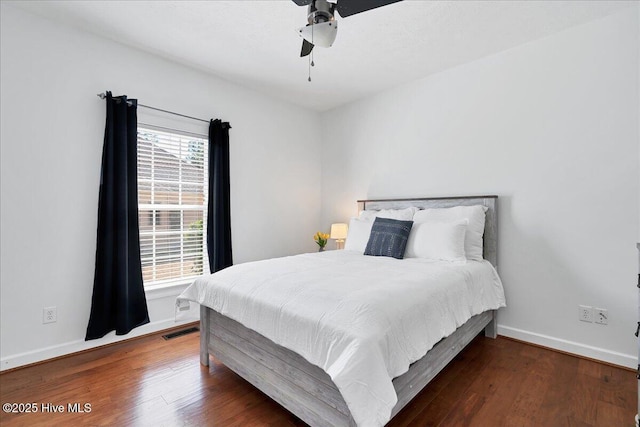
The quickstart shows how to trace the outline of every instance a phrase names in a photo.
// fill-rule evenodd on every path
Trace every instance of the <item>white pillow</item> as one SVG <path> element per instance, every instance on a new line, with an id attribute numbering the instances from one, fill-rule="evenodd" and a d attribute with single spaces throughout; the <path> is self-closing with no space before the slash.
<path id="1" fill-rule="evenodd" d="M 433 260 L 454 261 L 466 261 L 465 252 L 465 236 L 468 224 L 468 219 L 451 222 L 430 222 L 414 223 L 409 236 L 405 253 L 405 258 L 424 258 Z"/>
<path id="2" fill-rule="evenodd" d="M 467 260 L 477 260 L 479 261 L 483 259 L 483 238 L 485 222 L 485 213 L 488 208 L 481 205 L 474 205 L 472 206 L 458 206 L 450 208 L 442 208 L 426 209 L 416 212 L 413 219 L 414 223 L 439 221 L 442 222 L 451 222 L 467 218 L 469 222 L 465 236 L 465 254 Z"/>
<path id="3" fill-rule="evenodd" d="M 351 218 L 349 225 L 348 232 L 344 247 L 345 250 L 352 250 L 364 253 L 371 231 L 373 221 L 367 221 L 356 218 Z"/>
<path id="4" fill-rule="evenodd" d="M 416 206 L 403 209 L 386 209 L 375 211 L 377 210 L 365 210 L 360 213 L 359 219 L 369 221 L 373 221 L 376 217 L 387 218 L 398 220 L 403 220 L 408 221 L 413 220 L 414 214 L 419 210 Z"/>

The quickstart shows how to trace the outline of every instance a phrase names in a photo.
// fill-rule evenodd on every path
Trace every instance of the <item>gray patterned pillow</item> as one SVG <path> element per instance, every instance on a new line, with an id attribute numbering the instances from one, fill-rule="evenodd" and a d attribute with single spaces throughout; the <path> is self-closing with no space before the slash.
<path id="1" fill-rule="evenodd" d="M 381 256 L 386 256 L 398 259 L 403 259 L 405 250 L 410 232 L 414 221 L 404 221 L 377 217 L 374 221 L 364 255 Z"/>

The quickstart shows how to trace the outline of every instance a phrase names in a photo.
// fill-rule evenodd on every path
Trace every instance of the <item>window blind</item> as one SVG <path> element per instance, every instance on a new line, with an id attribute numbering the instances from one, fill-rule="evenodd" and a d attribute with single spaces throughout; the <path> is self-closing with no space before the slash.
<path id="1" fill-rule="evenodd" d="M 178 131 L 161 130 L 148 127 L 138 127 L 138 199 L 142 269 L 145 288 L 151 288 L 189 282 L 204 272 L 204 266 L 208 266 L 206 246 L 208 178 L 208 143 L 205 138 Z"/>

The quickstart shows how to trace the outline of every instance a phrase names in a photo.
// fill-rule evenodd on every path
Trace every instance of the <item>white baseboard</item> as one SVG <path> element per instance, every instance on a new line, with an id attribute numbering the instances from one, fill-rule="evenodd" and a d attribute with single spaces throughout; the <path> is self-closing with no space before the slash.
<path id="1" fill-rule="evenodd" d="M 512 338 L 577 355 L 636 370 L 638 362 L 638 357 L 634 355 L 625 354 L 562 339 L 519 329 L 500 325 L 498 325 L 498 334 L 503 336 Z"/>
<path id="2" fill-rule="evenodd" d="M 170 328 L 195 321 L 190 319 L 179 321 L 168 319 L 147 324 L 135 329 L 126 336 L 117 336 L 112 332 L 102 339 L 89 341 L 79 340 L 5 357 L 0 360 L 0 371 L 26 365 L 117 342 Z M 536 333 L 506 326 L 498 325 L 498 334 L 504 336 L 574 354 L 633 369 L 637 368 L 638 360 L 637 356 L 624 354 Z"/>
<path id="3" fill-rule="evenodd" d="M 0 359 L 0 371 L 11 369 L 22 366 L 90 349 L 125 340 L 171 328 L 187 323 L 193 322 L 195 319 L 188 319 L 180 321 L 175 321 L 171 319 L 152 322 L 134 329 L 129 334 L 117 336 L 114 332 L 111 332 L 101 339 L 88 341 L 80 340 L 70 342 L 9 356 L 4 358 Z"/>

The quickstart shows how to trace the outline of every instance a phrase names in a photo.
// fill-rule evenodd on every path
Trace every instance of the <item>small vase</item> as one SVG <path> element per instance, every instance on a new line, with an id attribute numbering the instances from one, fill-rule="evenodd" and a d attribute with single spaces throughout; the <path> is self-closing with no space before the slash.
<path id="1" fill-rule="evenodd" d="M 325 248 L 323 247 L 319 247 L 318 252 L 324 252 L 325 250 Z"/>

